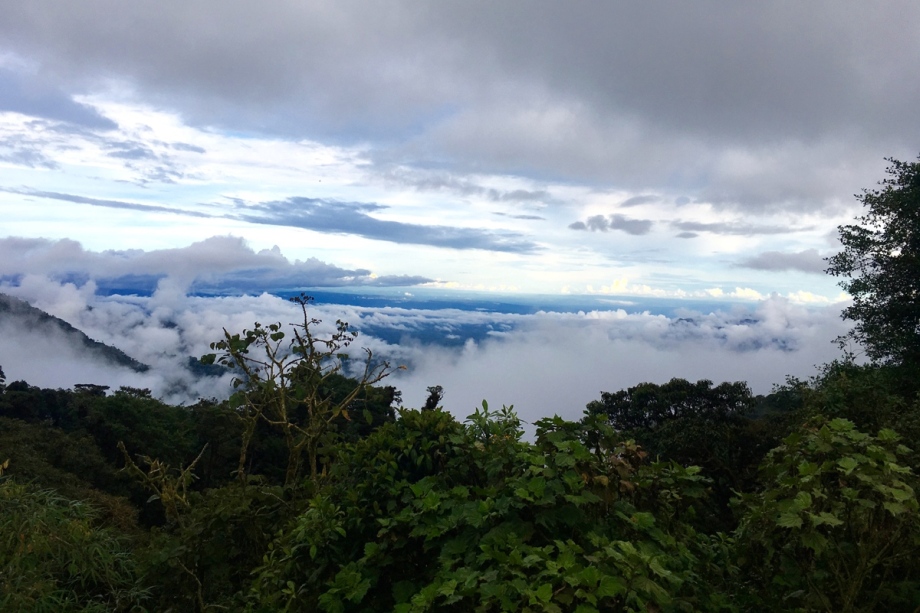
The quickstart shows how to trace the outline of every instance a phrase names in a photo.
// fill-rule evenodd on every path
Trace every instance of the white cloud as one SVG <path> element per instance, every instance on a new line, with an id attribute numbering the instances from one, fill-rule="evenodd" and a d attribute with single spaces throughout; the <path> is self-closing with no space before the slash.
<path id="1" fill-rule="evenodd" d="M 735 290 L 728 294 L 729 297 L 750 300 L 761 300 L 765 297 L 759 292 L 750 288 L 735 288 Z"/>
<path id="2" fill-rule="evenodd" d="M 312 258 L 292 261 L 284 257 L 277 247 L 256 252 L 241 238 L 230 236 L 215 236 L 185 247 L 146 251 L 140 249 L 96 252 L 84 249 L 79 243 L 67 239 L 55 241 L 44 239 L 0 238 L 0 275 L 47 275 L 58 277 L 76 276 L 142 293 L 156 290 L 160 300 L 165 301 L 171 295 L 182 295 L 193 286 L 200 291 L 256 291 L 276 287 L 368 285 L 412 285 L 429 281 L 422 277 L 376 275 L 368 270 L 347 270 Z"/>
<path id="3" fill-rule="evenodd" d="M 421 406 L 427 386 L 439 384 L 446 389 L 445 407 L 464 417 L 484 398 L 493 403 L 514 404 L 528 421 L 556 413 L 577 419 L 586 403 L 603 391 L 614 391 L 646 380 L 660 382 L 676 377 L 747 381 L 761 394 L 790 374 L 810 376 L 814 367 L 838 355 L 831 341 L 846 329 L 835 308 L 808 309 L 776 296 L 746 308 L 710 313 L 683 312 L 679 317 L 627 312 L 623 309 L 574 313 L 552 312 L 521 315 L 447 309 L 430 310 L 322 305 L 311 310 L 322 322 L 319 333 L 330 333 L 337 318 L 350 322 L 354 327 L 401 331 L 405 341 L 395 346 L 363 332 L 357 344 L 396 364 L 409 364 L 410 370 L 387 381 L 403 390 L 407 406 Z M 55 339 L 42 339 L 39 332 L 4 336 L 0 358 L 9 378 L 23 378 L 37 385 L 67 386 L 82 382 L 147 387 L 174 402 L 194 400 L 198 396 L 226 396 L 230 390 L 227 380 L 194 380 L 183 367 L 188 357 L 207 353 L 209 343 L 222 338 L 222 330 L 241 331 L 256 321 L 290 323 L 298 321 L 297 307 L 270 295 L 213 298 L 187 297 L 180 290 L 145 298 L 98 297 L 86 289 L 35 277 L 18 286 L 1 288 L 63 318 L 97 340 L 116 346 L 154 369 L 148 374 L 109 372 L 86 363 Z M 436 328 L 461 340 L 471 327 L 490 331 L 455 348 L 410 341 Z M 42 355 L 53 354 L 52 369 L 42 366 Z"/>

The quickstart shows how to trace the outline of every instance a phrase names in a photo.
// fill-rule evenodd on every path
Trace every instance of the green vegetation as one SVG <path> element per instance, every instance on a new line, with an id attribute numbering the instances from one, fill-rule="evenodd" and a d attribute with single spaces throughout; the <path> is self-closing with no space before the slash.
<path id="1" fill-rule="evenodd" d="M 861 344 L 872 359 L 903 364 L 917 364 L 920 359 L 920 241 L 920 162 L 907 163 L 891 159 L 887 178 L 880 183 L 882 189 L 863 192 L 859 198 L 868 211 L 853 224 L 840 227 L 841 252 L 829 259 L 828 274 L 844 277 L 841 285 L 853 298 L 853 304 L 844 310 L 843 317 L 857 322 L 849 338 Z"/>
<path id="2" fill-rule="evenodd" d="M 82 385 L 73 390 L 46 390 L 0 377 L 0 611 L 325 611 L 329 612 L 536 611 L 920 611 L 920 507 L 917 496 L 920 454 L 908 445 L 920 437 L 915 310 L 920 312 L 917 292 L 890 298 L 882 322 L 866 309 L 890 274 L 920 278 L 915 252 L 920 223 L 916 165 L 895 164 L 893 183 L 863 197 L 878 233 L 843 227 L 845 255 L 831 260 L 832 272 L 856 276 L 847 286 L 858 299 L 844 315 L 857 321 L 855 337 L 877 361 L 858 365 L 851 357 L 827 365 L 810 381 L 791 379 L 765 396 L 754 396 L 746 384 L 674 379 L 602 394 L 576 423 L 556 417 L 539 420 L 533 440 L 527 440 L 513 408 L 491 409 L 486 402 L 463 422 L 438 408 L 445 390 L 433 385 L 421 410 L 399 408 L 396 389 L 376 386 L 392 369 L 367 352 L 356 380 L 342 374 L 354 335 L 342 321 L 331 337 L 317 337 L 305 295 L 298 300 L 305 317 L 289 339 L 277 323 L 226 335 L 201 362 L 230 368 L 236 377 L 230 400 L 176 408 L 152 398 L 149 390 Z M 856 250 L 892 233 L 904 239 L 902 247 L 886 242 L 864 268 L 847 268 Z M 897 208 L 896 217 L 876 218 L 880 204 Z"/>

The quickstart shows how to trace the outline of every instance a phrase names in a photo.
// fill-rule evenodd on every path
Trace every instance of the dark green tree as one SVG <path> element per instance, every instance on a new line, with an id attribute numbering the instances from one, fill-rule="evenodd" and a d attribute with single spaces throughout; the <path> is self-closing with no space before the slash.
<path id="1" fill-rule="evenodd" d="M 438 385 L 433 386 L 429 386 L 427 390 L 429 394 L 423 407 L 422 410 L 434 410 L 441 405 L 444 394 L 443 386 Z"/>
<path id="2" fill-rule="evenodd" d="M 889 158 L 888 178 L 880 182 L 881 189 L 863 191 L 857 197 L 867 209 L 864 215 L 856 218 L 856 224 L 839 226 L 839 236 L 844 250 L 828 259 L 828 274 L 843 278 L 839 285 L 853 297 L 853 303 L 842 311 L 842 317 L 856 322 L 853 331 L 838 340 L 844 348 L 850 339 L 861 343 L 870 358 L 880 362 L 910 365 L 920 364 L 920 162 L 908 163 Z"/>
<path id="3" fill-rule="evenodd" d="M 735 522 L 728 510 L 728 502 L 737 490 L 747 490 L 754 486 L 757 466 L 771 445 L 754 427 L 756 423 L 747 416 L 754 402 L 751 391 L 744 382 L 724 382 L 714 386 L 710 380 L 691 382 L 677 377 L 664 384 L 644 383 L 612 393 L 602 392 L 601 399 L 588 403 L 584 423 L 589 426 L 601 420 L 626 437 L 633 439 L 654 458 L 676 462 L 684 466 L 696 465 L 702 468 L 705 475 L 713 480 L 712 504 L 701 519 L 710 529 L 716 526 L 727 528 Z"/>

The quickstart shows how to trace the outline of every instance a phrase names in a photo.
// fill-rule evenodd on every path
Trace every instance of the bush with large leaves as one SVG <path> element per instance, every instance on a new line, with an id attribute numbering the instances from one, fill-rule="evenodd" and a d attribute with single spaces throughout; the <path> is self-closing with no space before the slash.
<path id="1" fill-rule="evenodd" d="M 850 420 L 839 418 L 828 421 L 819 418 L 788 438 L 769 454 L 762 468 L 766 489 L 744 498 L 745 513 L 738 532 L 739 555 L 757 605 L 772 610 L 797 609 L 843 612 L 849 611 L 912 610 L 920 600 L 920 566 L 915 555 L 920 542 L 920 515 L 916 493 L 917 477 L 899 461 L 907 451 L 894 432 L 883 428 L 876 437 L 859 431 Z"/>
<path id="2" fill-rule="evenodd" d="M 681 521 L 704 490 L 704 480 L 694 471 L 674 465 L 648 465 L 640 448 L 620 440 L 609 428 L 601 432 L 557 419 L 540 422 L 536 444 L 521 441 L 520 423 L 512 411 L 490 412 L 485 405 L 464 426 L 442 411 L 402 411 L 397 423 L 385 425 L 367 439 L 345 449 L 335 465 L 332 484 L 315 497 L 310 506 L 276 542 L 257 578 L 251 610 L 343 611 L 484 611 L 713 610 L 721 606 L 718 591 L 703 586 L 703 540 Z"/>

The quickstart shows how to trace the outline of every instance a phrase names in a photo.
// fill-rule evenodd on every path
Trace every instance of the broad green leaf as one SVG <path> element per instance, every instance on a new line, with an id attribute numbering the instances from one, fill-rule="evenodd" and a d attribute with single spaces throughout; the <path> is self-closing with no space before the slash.
<path id="1" fill-rule="evenodd" d="M 883 507 L 887 510 L 893 515 L 898 515 L 907 511 L 908 510 L 906 506 L 898 502 L 884 502 Z"/>
<path id="2" fill-rule="evenodd" d="M 450 596 L 454 594 L 456 590 L 457 584 L 456 580 L 451 579 L 443 583 L 438 590 L 438 593 L 443 596 Z"/>
<path id="3" fill-rule="evenodd" d="M 537 589 L 535 593 L 538 599 L 544 603 L 548 603 L 552 597 L 553 592 L 552 585 L 548 583 L 544 583 Z"/>
<path id="4" fill-rule="evenodd" d="M 813 475 L 818 472 L 819 466 L 818 464 L 811 462 L 806 461 L 798 464 L 798 471 L 801 476 L 809 476 Z"/>
<path id="5" fill-rule="evenodd" d="M 625 594 L 627 590 L 627 586 L 622 578 L 614 576 L 605 576 L 601 579 L 596 593 L 599 598 L 614 597 Z"/>
<path id="6" fill-rule="evenodd" d="M 812 497 L 808 492 L 802 491 L 795 496 L 794 503 L 795 507 L 799 510 L 803 510 L 811 507 L 812 503 Z"/>
<path id="7" fill-rule="evenodd" d="M 647 512 L 635 512 L 630 518 L 631 523 L 640 529 L 647 529 L 655 525 L 655 516 Z"/>
<path id="8" fill-rule="evenodd" d="M 845 474 L 849 475 L 859 464 L 859 463 L 855 458 L 847 456 L 838 460 L 837 464 L 843 469 Z"/>
<path id="9" fill-rule="evenodd" d="M 800 528 L 803 524 L 802 518 L 797 514 L 786 512 L 788 513 L 781 513 L 776 521 L 778 526 L 790 528 Z"/>
<path id="10" fill-rule="evenodd" d="M 578 575 L 580 582 L 580 584 L 592 588 L 597 585 L 602 578 L 601 572 L 595 566 L 588 566 L 581 571 Z"/>
<path id="11" fill-rule="evenodd" d="M 816 516 L 812 516 L 818 518 L 821 524 L 826 524 L 832 526 L 837 526 L 841 525 L 845 522 L 834 515 L 828 512 L 821 512 Z"/>
<path id="12" fill-rule="evenodd" d="M 878 440 L 887 442 L 891 441 L 895 441 L 900 438 L 897 433 L 893 430 L 886 428 L 880 429 L 877 436 Z"/>
<path id="13" fill-rule="evenodd" d="M 801 543 L 816 553 L 819 554 L 826 549 L 828 541 L 823 535 L 816 531 L 806 531 L 801 536 Z"/>

